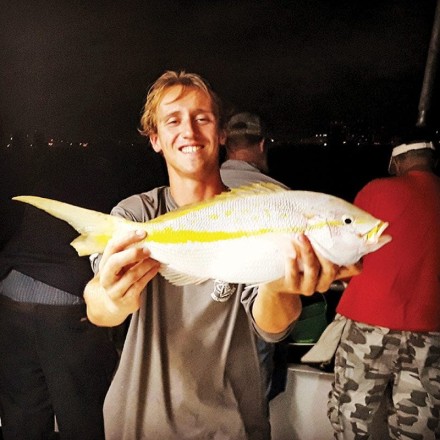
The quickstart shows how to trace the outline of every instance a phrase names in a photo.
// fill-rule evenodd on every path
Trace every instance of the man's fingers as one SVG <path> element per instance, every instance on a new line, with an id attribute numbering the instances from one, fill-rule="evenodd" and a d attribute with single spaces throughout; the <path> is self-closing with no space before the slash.
<path id="1" fill-rule="evenodd" d="M 140 229 L 127 232 L 117 234 L 110 239 L 106 246 L 102 255 L 101 261 L 101 265 L 105 265 L 108 258 L 113 255 L 126 249 L 132 247 L 137 243 L 139 243 L 147 237 L 146 231 Z"/>
<path id="2" fill-rule="evenodd" d="M 363 265 L 362 266 L 362 261 L 360 261 L 352 265 L 346 267 L 344 266 L 340 267 L 335 279 L 338 280 L 348 280 L 352 277 L 357 275 L 361 273 Z"/>
<path id="3" fill-rule="evenodd" d="M 129 269 L 140 261 L 150 258 L 150 251 L 145 247 L 131 247 L 113 254 L 109 254 L 105 260 L 102 259 L 100 263 L 101 285 L 105 287 L 119 280 Z"/>
<path id="4" fill-rule="evenodd" d="M 301 234 L 292 238 L 292 251 L 293 256 L 290 261 L 286 266 L 286 284 L 290 282 L 289 291 L 299 293 L 308 296 L 316 292 L 324 292 L 328 291 L 333 281 L 337 279 L 337 275 L 341 272 L 341 278 L 347 271 L 341 271 L 340 267 L 320 256 L 313 248 L 309 240 L 305 235 Z"/>
<path id="5" fill-rule="evenodd" d="M 129 272 L 116 283 L 115 288 L 116 298 L 112 298 L 112 292 L 110 289 L 107 293 L 110 298 L 121 301 L 126 306 L 131 304 L 134 310 L 138 309 L 140 305 L 139 302 L 141 293 L 148 282 L 151 281 L 158 272 L 160 265 L 157 261 L 150 259 L 141 262 L 131 268 Z M 126 292 L 121 296 L 119 296 L 119 292 Z"/>
<path id="6" fill-rule="evenodd" d="M 299 291 L 305 295 L 311 295 L 316 291 L 320 277 L 321 269 L 321 265 L 313 249 L 309 240 L 304 235 L 300 235 L 295 239 L 298 256 L 303 266 L 302 270 L 303 272 L 302 278 L 300 278 L 301 283 Z"/>

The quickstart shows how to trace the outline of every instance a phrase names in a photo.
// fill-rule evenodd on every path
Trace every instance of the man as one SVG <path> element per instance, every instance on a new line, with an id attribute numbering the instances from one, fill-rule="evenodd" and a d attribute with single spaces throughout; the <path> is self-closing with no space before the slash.
<path id="1" fill-rule="evenodd" d="M 276 180 L 271 178 L 266 174 L 269 172 L 265 129 L 259 116 L 248 112 L 234 114 L 226 124 L 226 160 L 221 167 L 221 176 L 224 182 L 230 187 L 236 187 L 245 184 L 255 182 L 271 182 L 287 188 L 286 186 Z"/>
<path id="2" fill-rule="evenodd" d="M 269 170 L 268 165 L 266 138 L 265 128 L 259 116 L 248 112 L 242 112 L 233 115 L 226 124 L 226 141 L 225 145 L 226 153 L 226 160 L 222 163 L 220 172 L 223 182 L 230 188 L 258 182 L 270 182 L 288 189 L 285 185 L 270 177 L 266 174 Z M 257 337 L 257 348 L 262 367 L 263 379 L 266 390 L 266 394 L 268 401 L 272 399 L 285 389 L 287 370 L 287 356 L 285 343 L 281 342 L 277 344 L 269 343 Z"/>
<path id="3" fill-rule="evenodd" d="M 390 243 L 378 251 L 364 257 L 362 273 L 350 281 L 339 302 L 337 312 L 347 319 L 336 354 L 335 365 L 335 379 L 329 399 L 329 417 L 338 439 L 351 439 L 370 438 L 373 418 L 385 394 L 389 403 L 388 431 L 392 438 L 440 439 L 439 415 L 440 407 L 440 274 L 440 179 L 433 171 L 435 163 L 433 143 L 416 141 L 394 147 L 388 170 L 397 177 L 377 179 L 366 185 L 356 197 L 355 204 L 389 223 L 388 233 L 393 237 Z"/>
<path id="4" fill-rule="evenodd" d="M 159 264 L 151 258 L 148 248 L 131 246 L 142 240 L 146 234 L 133 232 L 111 240 L 102 254 L 96 276 L 86 285 L 85 296 L 90 320 L 98 325 L 111 326 L 121 324 L 129 314 L 133 314 L 118 369 L 106 399 L 104 410 L 106 438 L 110 440 L 149 438 L 154 439 L 268 439 L 270 432 L 255 345 L 254 330 L 269 341 L 276 342 L 286 335 L 301 309 L 299 294 L 311 294 L 316 290 L 325 291 L 336 276 L 343 276 L 347 269 L 341 270 L 316 256 L 306 238 L 292 239 L 292 255 L 286 259 L 286 277 L 254 288 L 240 285 L 215 286 L 213 281 L 177 288 L 158 275 Z M 221 179 L 218 162 L 219 144 L 223 142 L 220 102 L 207 83 L 198 75 L 182 72 L 165 72 L 150 88 L 141 120 L 142 132 L 149 137 L 154 150 L 164 156 L 169 177 L 169 187 L 161 187 L 122 201 L 111 213 L 138 221 L 144 221 L 181 206 L 211 198 L 226 189 Z M 229 300 L 223 294 L 220 301 L 214 301 L 211 295 L 217 287 L 229 295 Z M 298 260 L 304 264 L 304 273 L 298 270 Z"/>

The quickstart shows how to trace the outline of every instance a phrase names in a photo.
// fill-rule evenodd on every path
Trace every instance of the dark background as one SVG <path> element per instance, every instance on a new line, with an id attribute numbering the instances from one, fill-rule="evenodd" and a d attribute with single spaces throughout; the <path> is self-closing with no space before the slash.
<path id="1" fill-rule="evenodd" d="M 166 69 L 185 69 L 205 76 L 229 106 L 259 112 L 277 137 L 289 140 L 305 134 L 326 129 L 330 121 L 343 120 L 350 123 L 361 120 L 368 126 L 385 126 L 395 129 L 415 123 L 435 11 L 436 0 L 339 0 L 265 0 L 144 0 L 140 1 L 88 0 L 0 0 L 0 124 L 3 137 L 18 131 L 30 133 L 37 129 L 47 137 L 62 138 L 75 141 L 136 140 L 139 115 L 149 85 Z"/>

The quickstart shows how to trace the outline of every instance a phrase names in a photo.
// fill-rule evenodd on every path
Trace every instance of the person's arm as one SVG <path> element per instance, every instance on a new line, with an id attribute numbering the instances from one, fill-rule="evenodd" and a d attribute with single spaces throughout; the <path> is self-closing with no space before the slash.
<path id="1" fill-rule="evenodd" d="M 332 282 L 339 279 L 358 274 L 361 270 L 360 263 L 349 267 L 340 267 L 322 258 L 315 253 L 309 241 L 303 234 L 292 240 L 292 254 L 286 261 L 286 269 L 284 278 L 260 285 L 252 309 L 254 319 L 259 328 L 268 333 L 281 333 L 294 321 L 299 317 L 302 308 L 300 294 L 309 296 L 316 292 L 324 292 L 328 291 Z"/>
<path id="2" fill-rule="evenodd" d="M 98 326 L 115 326 L 120 324 L 132 313 L 139 309 L 141 301 L 141 293 L 149 281 L 157 274 L 160 264 L 155 260 L 151 259 L 149 250 L 145 247 L 136 247 L 131 245 L 144 239 L 145 231 L 133 231 L 121 237 L 110 240 L 103 253 L 99 266 L 99 270 L 95 277 L 85 286 L 84 297 L 87 307 L 87 314 L 90 321 Z"/>

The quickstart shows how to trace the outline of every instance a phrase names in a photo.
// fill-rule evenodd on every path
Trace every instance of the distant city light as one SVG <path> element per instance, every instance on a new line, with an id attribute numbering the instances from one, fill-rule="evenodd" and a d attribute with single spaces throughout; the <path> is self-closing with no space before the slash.
<path id="1" fill-rule="evenodd" d="M 389 128 L 383 126 L 379 127 L 373 127 L 361 121 L 356 121 L 351 124 L 340 121 L 333 121 L 325 128 L 316 130 L 305 131 L 301 134 L 295 133 L 287 135 L 287 132 L 278 138 L 267 137 L 267 141 L 271 146 L 275 147 L 286 142 L 294 144 L 316 146 L 332 148 L 335 145 L 343 145 L 347 148 L 352 147 L 356 148 L 367 146 L 389 146 L 393 138 L 394 134 Z M 76 148 L 80 148 L 95 149 L 95 143 L 88 141 L 79 141 L 67 139 L 62 139 L 50 137 L 46 137 L 42 131 L 38 130 L 28 133 L 24 130 L 17 130 L 17 132 L 9 133 L 5 133 L 3 139 L 0 136 L 0 149 L 28 148 L 38 152 L 43 145 L 51 149 Z M 440 128 L 433 128 L 431 134 L 436 145 L 440 145 Z M 137 145 L 136 142 L 118 139 L 117 145 L 129 146 L 133 147 Z"/>

